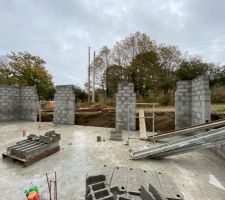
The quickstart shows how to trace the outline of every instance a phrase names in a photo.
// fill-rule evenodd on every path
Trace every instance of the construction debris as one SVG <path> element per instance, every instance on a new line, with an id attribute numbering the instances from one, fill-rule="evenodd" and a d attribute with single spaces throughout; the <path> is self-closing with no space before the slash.
<path id="1" fill-rule="evenodd" d="M 118 119 L 116 122 L 116 129 L 112 131 L 111 130 L 110 140 L 112 140 L 121 141 L 122 139 L 123 122 L 123 121 Z"/>
<path id="2" fill-rule="evenodd" d="M 17 161 L 21 163 L 25 166 L 27 166 L 31 164 L 36 161 L 48 156 L 60 150 L 59 143 L 60 137 L 61 139 L 60 134 L 56 134 L 54 130 L 46 132 L 43 136 L 41 134 L 40 136 L 33 134 L 29 135 L 26 140 L 22 140 L 22 141 L 15 143 L 17 144 L 9 147 L 8 146 L 6 153 L 3 153 L 1 157 L 6 158 L 13 160 L 13 161 Z"/>
<path id="3" fill-rule="evenodd" d="M 160 172 L 152 171 L 144 171 L 141 169 L 108 166 L 104 165 L 106 166 L 98 168 L 96 172 L 88 174 L 86 178 L 86 200 L 97 200 L 95 199 L 104 200 L 166 200 L 179 200 L 183 199 L 182 194 L 178 190 L 175 184 L 164 174 Z"/>
<path id="4" fill-rule="evenodd" d="M 40 200 L 39 191 L 39 190 L 38 186 L 32 185 L 29 189 L 24 191 L 25 194 L 27 198 L 27 200 Z"/>
<path id="5" fill-rule="evenodd" d="M 190 136 L 170 142 L 153 147 L 138 151 L 132 153 L 132 159 L 138 159 L 147 157 L 152 158 L 158 158 L 167 157 L 179 154 L 185 153 L 199 149 L 202 149 L 209 148 L 225 144 L 225 127 L 220 128 L 216 129 L 206 132 L 200 133 L 196 135 L 192 136 Z"/>
<path id="6" fill-rule="evenodd" d="M 97 136 L 97 142 L 100 142 L 101 140 L 101 136 Z"/>

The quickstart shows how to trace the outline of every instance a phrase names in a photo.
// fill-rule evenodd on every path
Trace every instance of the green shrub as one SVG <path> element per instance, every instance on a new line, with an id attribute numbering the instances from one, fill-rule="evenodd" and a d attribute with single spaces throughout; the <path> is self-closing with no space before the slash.
<path id="1" fill-rule="evenodd" d="M 161 94 L 162 95 L 151 95 L 143 99 L 142 102 L 147 103 L 159 103 L 159 105 L 163 106 L 174 105 L 175 101 L 174 103 L 174 94 L 169 94 L 165 95 Z"/>
<path id="2" fill-rule="evenodd" d="M 218 88 L 213 88 L 211 91 L 211 96 L 212 94 L 211 98 L 211 102 L 214 103 L 221 103 L 221 104 L 225 103 L 225 89 L 224 87 L 220 87 Z"/>

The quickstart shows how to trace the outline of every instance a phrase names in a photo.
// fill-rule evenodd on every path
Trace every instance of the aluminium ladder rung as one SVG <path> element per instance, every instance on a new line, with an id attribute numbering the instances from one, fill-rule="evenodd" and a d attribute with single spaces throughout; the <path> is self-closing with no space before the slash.
<path id="1" fill-rule="evenodd" d="M 225 139 L 225 127 L 221 128 L 202 133 L 198 134 L 194 136 L 191 136 L 173 141 L 166 144 L 163 144 L 153 147 L 138 151 L 132 153 L 132 159 L 136 159 L 148 157 L 157 157 L 157 154 L 164 154 L 166 158 L 167 152 L 170 152 L 187 148 L 194 146 L 195 146 L 197 150 L 199 146 L 200 149 L 202 144 L 203 145 L 211 142 L 212 143 L 216 141 L 224 141 Z"/>

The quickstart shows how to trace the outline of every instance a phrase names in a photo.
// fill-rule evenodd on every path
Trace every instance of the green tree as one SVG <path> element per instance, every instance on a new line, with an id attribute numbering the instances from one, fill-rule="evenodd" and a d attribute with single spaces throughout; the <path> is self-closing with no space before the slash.
<path id="1" fill-rule="evenodd" d="M 172 88 L 173 90 L 176 84 L 176 76 L 175 72 L 180 65 L 182 60 L 181 53 L 177 48 L 177 47 L 169 45 L 163 45 L 165 44 L 158 46 L 158 53 L 160 60 L 160 62 L 162 67 L 162 71 L 161 77 L 160 86 L 164 93 L 165 94 L 167 94 Z"/>
<path id="2" fill-rule="evenodd" d="M 74 90 L 76 98 L 76 102 L 83 102 L 87 101 L 88 97 L 88 96 L 85 90 L 80 88 L 80 87 L 76 85 L 75 87 L 74 85 Z"/>
<path id="3" fill-rule="evenodd" d="M 148 94 L 148 92 L 153 91 L 151 92 L 156 92 L 160 83 L 162 68 L 160 63 L 160 59 L 156 51 L 149 51 L 151 52 L 142 53 L 136 56 L 129 67 L 127 68 L 128 80 L 134 83 L 134 87 L 135 91 L 139 93 L 142 97 Z"/>
<path id="4" fill-rule="evenodd" d="M 108 96 L 108 86 L 106 74 L 107 68 L 109 67 L 111 59 L 112 58 L 111 51 L 107 46 L 103 46 L 100 51 L 95 60 L 95 64 L 96 78 L 96 83 L 101 89 L 101 91 L 105 91 L 105 95 Z M 94 62 L 92 65 L 93 66 Z"/>
<path id="5" fill-rule="evenodd" d="M 114 96 L 117 91 L 118 83 L 125 81 L 126 81 L 124 68 L 120 67 L 122 66 L 114 65 L 112 65 L 107 68 L 105 73 L 107 85 L 107 96 L 110 97 L 114 97 Z"/>
<path id="6" fill-rule="evenodd" d="M 188 59 L 184 59 L 181 63 L 179 67 L 176 72 L 177 81 L 178 80 L 191 80 L 203 74 L 207 74 L 209 68 L 209 64 L 204 62 L 199 58 L 190 58 Z"/>
<path id="7" fill-rule="evenodd" d="M 38 56 L 34 56 L 29 53 L 25 52 L 19 52 L 17 53 L 13 52 L 7 55 L 8 61 L 9 59 L 7 67 L 5 67 L 5 72 L 9 73 L 10 81 L 7 83 L 10 84 L 22 86 L 32 86 L 36 85 L 38 94 L 40 99 L 49 99 L 53 97 L 54 93 L 54 87 L 52 79 L 52 77 L 46 69 L 44 65 L 45 65 L 45 61 L 39 57 Z"/>
<path id="8" fill-rule="evenodd" d="M 6 56 L 1 56 L 0 59 L 0 84 L 4 84 L 9 85 L 13 84 L 14 81 L 13 80 L 14 78 L 12 76 L 11 69 L 10 69 L 8 64 L 8 60 Z"/>

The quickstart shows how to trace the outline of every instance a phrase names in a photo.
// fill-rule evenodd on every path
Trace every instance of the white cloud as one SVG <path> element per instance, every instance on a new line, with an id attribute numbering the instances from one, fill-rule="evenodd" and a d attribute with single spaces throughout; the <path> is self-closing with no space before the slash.
<path id="1" fill-rule="evenodd" d="M 103 45 L 113 46 L 114 42 L 127 36 L 137 31 L 145 32 L 158 42 L 164 42 L 177 45 L 184 51 L 188 51 L 193 54 L 198 53 L 206 60 L 225 63 L 224 51 L 225 37 L 225 11 L 224 13 L 225 3 L 223 0 L 217 0 L 213 1 L 209 0 L 144 0 L 95 0 L 91 1 L 85 0 L 80 1 L 68 0 L 63 1 L 59 0 L 7 0 L 0 0 L 0 53 L 4 54 L 11 51 L 28 51 L 43 58 L 47 63 L 47 68 L 53 75 L 56 84 L 78 84 L 82 86 L 86 80 L 87 76 L 88 53 L 87 51 L 89 46 L 98 51 Z"/>

